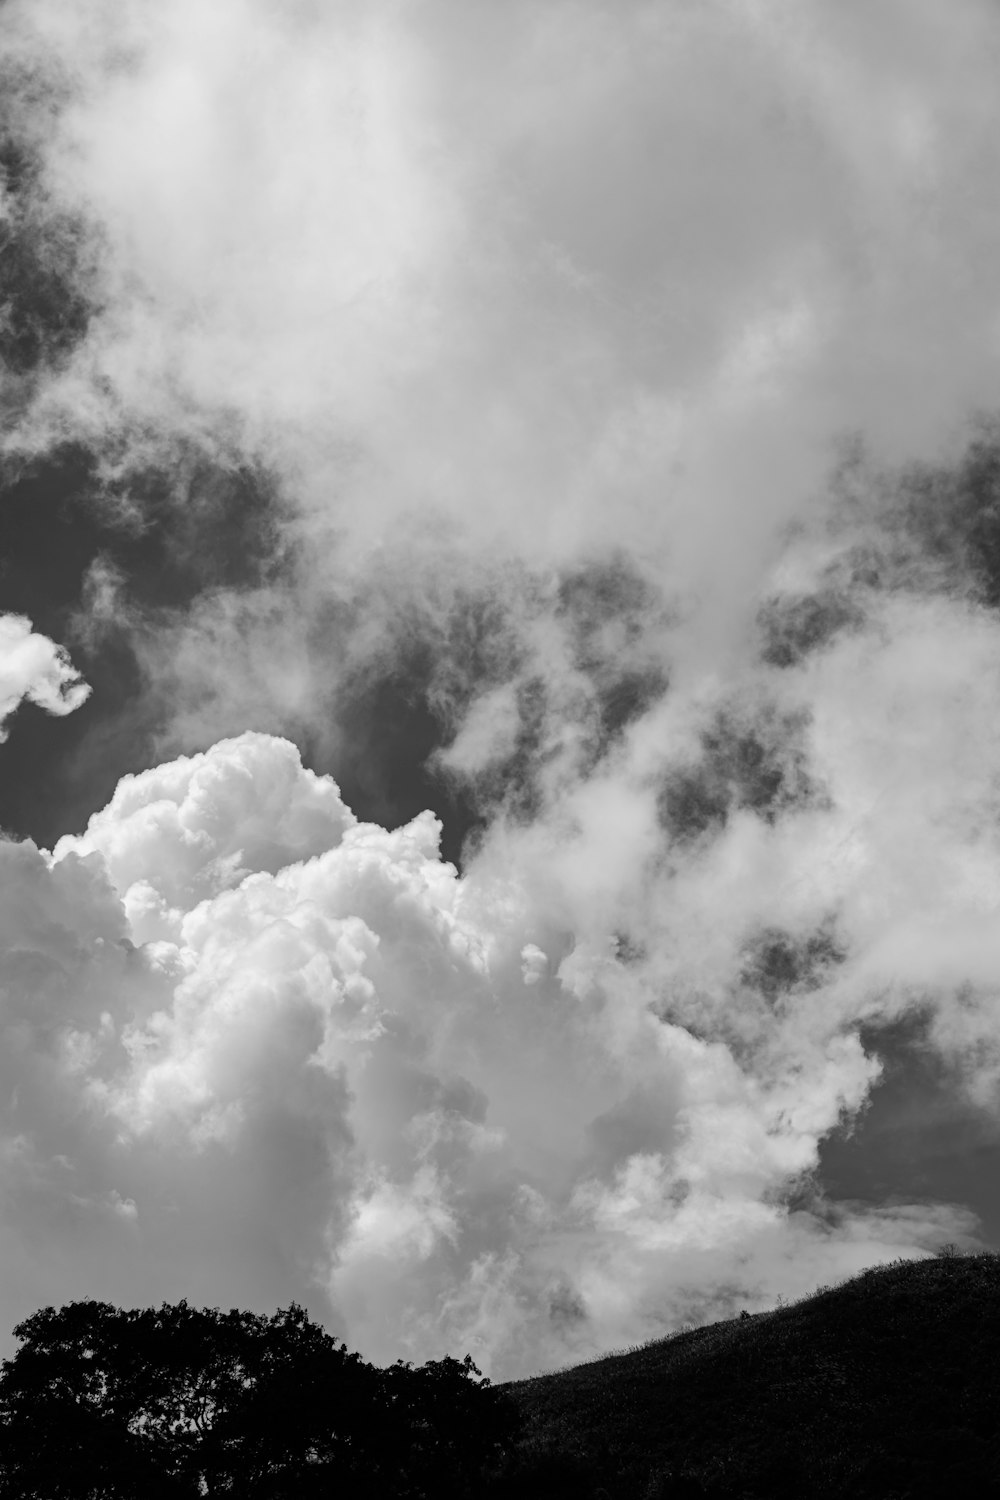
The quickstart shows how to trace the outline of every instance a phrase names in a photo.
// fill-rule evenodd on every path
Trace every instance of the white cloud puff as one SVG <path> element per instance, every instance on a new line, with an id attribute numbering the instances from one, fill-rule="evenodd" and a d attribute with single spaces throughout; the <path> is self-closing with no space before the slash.
<path id="1" fill-rule="evenodd" d="M 87 699 L 91 690 L 73 667 L 65 650 L 45 636 L 34 632 L 30 620 L 20 615 L 0 614 L 0 743 L 7 738 L 7 721 L 23 701 L 33 702 L 50 714 L 61 716 L 71 713 Z"/>
<path id="2" fill-rule="evenodd" d="M 304 771 L 294 746 L 261 736 L 245 735 L 238 741 L 219 742 L 209 754 L 196 755 L 122 779 L 109 806 L 91 818 L 84 836 L 63 838 L 55 850 L 57 860 L 72 850 L 80 855 L 99 851 L 138 931 L 138 942 L 154 935 L 142 923 L 175 920 L 204 898 L 235 885 L 248 873 L 277 869 L 335 845 L 355 820 L 332 781 Z"/>

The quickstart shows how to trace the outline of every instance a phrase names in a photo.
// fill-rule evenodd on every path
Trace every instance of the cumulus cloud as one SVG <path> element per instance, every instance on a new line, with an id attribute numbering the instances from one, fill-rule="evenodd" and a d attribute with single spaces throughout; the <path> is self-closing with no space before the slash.
<path id="1" fill-rule="evenodd" d="M 167 1296 L 200 1257 L 199 1285 L 214 1297 L 230 1296 L 232 1257 L 253 1302 L 288 1288 L 311 1301 L 354 1342 L 378 1360 L 467 1346 L 501 1376 L 555 1364 L 749 1303 L 758 1306 L 894 1254 L 913 1254 L 970 1231 L 967 1215 L 939 1206 L 804 1205 L 792 1212 L 782 1196 L 814 1168 L 819 1138 L 861 1105 L 878 1070 L 831 1001 L 778 1023 L 756 1062 L 725 1038 L 655 1013 L 647 980 L 605 947 L 580 939 L 570 953 L 536 897 L 483 864 L 461 877 L 437 855 L 438 826 L 429 814 L 393 832 L 354 820 L 331 782 L 303 769 L 289 742 L 253 734 L 128 779 L 81 837 L 65 838 L 50 857 L 26 845 L 5 845 L 4 962 L 9 983 L 3 1231 L 12 1272 L 5 1310 L 69 1287 Z M 41 1235 L 61 1222 L 61 1245 L 34 1259 Z"/>
<path id="2" fill-rule="evenodd" d="M 31 621 L 20 615 L 0 614 L 0 743 L 8 737 L 7 721 L 25 699 L 56 716 L 68 715 L 86 701 L 91 690 L 74 668 L 65 649 L 44 636 L 33 631 Z"/>
<path id="3" fill-rule="evenodd" d="M 996 14 L 985 0 L 681 4 L 425 0 L 413 5 L 7 1 L 4 65 L 51 83 L 16 99 L 40 162 L 36 191 L 91 247 L 74 272 L 89 314 L 18 389 L 3 451 L 22 462 L 70 439 L 90 452 L 104 507 L 134 533 L 151 523 L 145 474 L 162 471 L 169 505 L 193 509 L 174 460 L 193 453 L 224 475 L 249 462 L 269 473 L 270 565 L 250 585 L 214 580 L 186 610 L 138 607 L 113 560 L 91 567 L 79 639 L 127 635 L 160 719 L 162 764 L 126 778 L 106 808 L 49 853 L 0 844 L 11 916 L 3 1232 L 13 1315 L 71 1293 L 267 1301 L 298 1295 L 376 1359 L 468 1348 L 497 1375 L 521 1374 L 810 1288 L 872 1262 L 977 1234 L 960 1205 L 829 1202 L 815 1179 L 821 1142 L 859 1117 L 879 1080 L 878 1029 L 919 1013 L 969 1107 L 996 1120 L 998 612 L 995 435 L 968 425 L 998 394 Z M 400 681 L 434 727 L 426 754 L 479 820 L 459 871 L 443 861 L 430 812 L 392 830 L 354 817 L 331 779 L 304 769 L 289 735 L 327 766 L 379 760 L 394 730 L 377 690 Z M 82 701 L 64 658 L 23 624 L 44 665 L 13 681 L 11 703 L 47 682 L 45 707 Z"/>

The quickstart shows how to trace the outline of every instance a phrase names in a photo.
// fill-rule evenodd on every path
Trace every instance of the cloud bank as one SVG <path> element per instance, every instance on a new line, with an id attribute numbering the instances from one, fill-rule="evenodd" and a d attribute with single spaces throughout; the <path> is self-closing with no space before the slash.
<path id="1" fill-rule="evenodd" d="M 4 1212 L 9 1323 L 40 1301 L 77 1294 L 267 1303 L 298 1296 L 375 1359 L 469 1349 L 497 1375 L 521 1374 L 812 1288 L 873 1261 L 976 1236 L 959 1204 L 830 1202 L 816 1177 L 821 1141 L 858 1119 L 880 1078 L 879 1035 L 916 1016 L 964 1108 L 996 1121 L 1000 549 L 996 535 L 998 351 L 996 13 L 987 3 L 531 3 L 213 4 L 6 2 L 4 66 L 10 78 L 4 224 L 50 279 L 16 285 L 20 323 L 6 323 L 4 463 L 15 468 L 84 450 L 95 504 L 124 538 L 162 528 L 171 559 L 225 555 L 217 518 L 254 568 L 202 570 L 180 604 L 102 552 L 81 577 L 73 650 L 128 649 L 155 750 L 81 833 L 46 851 L 6 843 Z M 328 771 L 388 805 L 407 757 L 469 811 L 460 871 L 442 859 L 431 813 L 389 829 L 348 809 Z M 241 531 L 230 515 L 249 471 L 266 475 Z M 50 703 L 73 705 L 83 688 L 51 674 Z"/>

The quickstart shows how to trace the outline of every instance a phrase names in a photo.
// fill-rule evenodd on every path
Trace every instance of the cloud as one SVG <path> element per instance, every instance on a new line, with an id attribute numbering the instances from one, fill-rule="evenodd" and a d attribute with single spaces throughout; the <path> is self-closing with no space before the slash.
<path id="1" fill-rule="evenodd" d="M 384 1360 L 466 1346 L 501 1376 L 549 1366 L 672 1328 L 697 1307 L 705 1317 L 809 1288 L 871 1261 L 915 1253 L 970 1232 L 967 1215 L 941 1206 L 788 1210 L 782 1196 L 815 1167 L 818 1139 L 862 1105 L 879 1065 L 842 1026 L 783 1027 L 768 1059 L 750 1062 L 727 1043 L 655 1014 L 641 978 L 612 954 L 580 941 L 567 957 L 528 892 L 478 866 L 462 877 L 440 859 L 430 814 L 393 832 L 353 820 L 331 782 L 302 768 L 288 741 L 251 734 L 127 779 L 85 832 L 44 856 L 27 844 L 3 844 L 7 1045 L 2 1227 L 12 1271 L 5 1314 L 80 1287 L 153 1301 L 192 1274 L 211 1296 L 232 1296 L 232 1258 L 249 1301 L 300 1293 L 370 1356 Z M 58 1239 L 36 1263 L 38 1238 L 54 1224 Z"/>
<path id="2" fill-rule="evenodd" d="M 85 831 L 45 853 L 0 844 L 10 889 L 11 1041 L 4 1224 L 12 1315 L 79 1290 L 116 1296 L 308 1301 L 376 1359 L 468 1347 L 498 1375 L 522 1373 L 801 1291 L 874 1261 L 976 1236 L 970 1213 L 953 1204 L 828 1202 L 816 1177 L 820 1142 L 859 1119 L 881 1073 L 872 1035 L 907 1015 L 926 1014 L 928 1043 L 956 1063 L 966 1106 L 995 1120 L 997 609 L 994 433 L 969 424 L 998 394 L 996 15 L 987 3 L 605 4 L 423 0 L 415 5 L 7 3 L 4 65 L 43 81 L 13 111 L 40 162 L 26 201 L 60 209 L 88 254 L 58 264 L 88 313 L 18 384 L 3 448 L 9 463 L 39 462 L 69 440 L 87 450 L 108 521 L 137 536 L 171 511 L 183 555 L 217 559 L 190 594 L 142 603 L 112 552 L 90 566 L 78 639 L 128 638 L 164 763 L 127 778 Z M 430 812 L 390 829 L 353 815 L 330 778 L 303 768 L 294 738 L 315 764 L 396 807 L 417 754 L 473 812 L 460 872 L 442 860 Z M 190 472 L 239 510 L 243 469 L 261 474 L 253 569 L 230 571 L 212 519 Z M 27 622 L 45 664 L 14 680 L 12 705 L 39 680 L 61 708 L 85 689 Z"/>
<path id="3" fill-rule="evenodd" d="M 511 734 L 510 699 L 544 695 L 540 752 L 580 734 L 580 666 L 562 639 L 565 587 L 595 593 L 610 555 L 649 586 L 632 619 L 636 671 L 694 679 L 735 668 L 790 527 L 829 509 L 829 472 L 843 434 L 863 430 L 876 464 L 954 458 L 970 409 L 996 403 L 996 157 L 990 8 L 971 0 L 944 9 L 880 0 L 861 19 L 819 0 L 800 6 L 566 3 L 541 16 L 534 5 L 507 6 L 501 26 L 484 3 L 313 7 L 243 0 L 203 6 L 8 5 L 7 52 L 22 67 L 60 83 L 42 138 L 43 192 L 91 236 L 78 281 L 92 309 L 82 336 L 41 380 L 7 448 L 36 454 L 70 434 L 96 453 L 108 508 L 140 525 L 149 508 L 147 472 L 161 471 L 178 511 L 195 507 L 173 476 L 192 451 L 225 475 L 248 459 L 270 473 L 277 567 L 262 581 L 211 584 L 180 610 L 130 608 L 128 578 L 118 588 L 124 632 L 137 655 L 163 757 L 252 728 L 290 735 L 343 780 L 359 739 L 357 683 L 411 671 L 414 639 L 436 662 L 425 688 L 439 743 L 456 769 Z M 510 645 L 479 682 L 464 626 L 472 598 Z"/>
<path id="4" fill-rule="evenodd" d="M 68 715 L 86 701 L 91 690 L 73 667 L 64 648 L 32 630 L 31 621 L 20 615 L 0 614 L 0 743 L 8 737 L 7 722 L 25 699 L 56 716 Z"/>
<path id="5" fill-rule="evenodd" d="M 888 458 L 937 455 L 974 404 L 995 401 L 994 145 L 989 8 L 969 0 L 944 10 L 880 0 L 864 23 L 820 2 L 791 7 L 564 4 L 542 18 L 534 6 L 510 6 L 499 30 L 486 5 L 280 7 L 258 0 L 170 8 L 46 5 L 9 7 L 10 48 L 71 80 L 47 161 L 49 184 L 101 237 L 99 309 L 69 364 L 44 386 L 17 441 L 30 445 L 69 428 L 125 462 L 179 432 L 210 447 L 262 452 L 282 476 L 302 549 L 297 596 L 317 608 L 362 568 L 380 573 L 394 538 L 435 577 L 446 554 L 465 582 L 485 551 L 548 565 L 605 553 L 610 543 L 651 559 L 666 589 L 701 608 L 683 649 L 713 652 L 739 628 L 781 528 L 821 485 L 837 433 L 861 427 Z"/>

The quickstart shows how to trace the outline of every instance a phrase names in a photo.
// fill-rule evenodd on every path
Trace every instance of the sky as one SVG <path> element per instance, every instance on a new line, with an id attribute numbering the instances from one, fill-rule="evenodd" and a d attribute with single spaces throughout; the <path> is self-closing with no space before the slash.
<path id="1" fill-rule="evenodd" d="M 0 1339 L 36 1308 L 91 1296 L 134 1307 L 175 1300 L 268 1312 L 294 1301 L 378 1363 L 469 1353 L 493 1379 L 516 1378 L 812 1292 L 878 1263 L 1000 1243 L 1000 13 L 988 0 L 177 0 L 0 0 Z"/>

